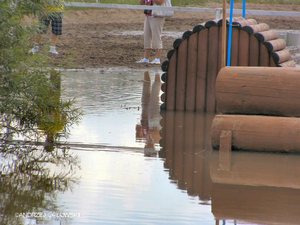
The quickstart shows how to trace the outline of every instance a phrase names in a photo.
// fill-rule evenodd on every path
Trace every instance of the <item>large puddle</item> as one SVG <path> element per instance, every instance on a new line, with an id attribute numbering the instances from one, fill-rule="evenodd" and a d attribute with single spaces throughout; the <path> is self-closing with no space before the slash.
<path id="1" fill-rule="evenodd" d="M 49 224 L 58 225 L 72 224 L 77 225 L 142 224 L 169 225 L 184 224 L 218 225 L 233 224 L 299 224 L 300 218 L 299 196 L 300 155 L 290 155 L 237 152 L 230 155 L 224 155 L 210 149 L 210 127 L 213 115 L 175 112 L 160 113 L 160 73 L 156 71 L 144 71 L 136 70 L 123 72 L 115 70 L 108 72 L 103 71 L 89 72 L 64 72 L 62 78 L 62 98 L 75 98 L 77 107 L 81 108 L 84 114 L 81 121 L 70 129 L 70 135 L 67 140 L 70 147 L 68 159 L 64 151 L 56 163 L 57 168 L 66 174 L 55 184 L 55 188 L 28 188 L 17 195 L 9 187 L 10 182 L 0 185 L 1 197 L 13 196 L 13 198 L 0 204 L 0 224 L 9 225 Z M 38 196 L 26 199 L 30 193 L 39 193 Z"/>

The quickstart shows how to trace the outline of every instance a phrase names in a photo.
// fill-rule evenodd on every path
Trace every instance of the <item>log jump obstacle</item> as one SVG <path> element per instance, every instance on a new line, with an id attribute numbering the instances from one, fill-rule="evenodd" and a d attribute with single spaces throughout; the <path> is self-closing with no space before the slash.
<path id="1" fill-rule="evenodd" d="M 181 111 L 204 112 L 215 113 L 216 107 L 215 84 L 218 72 L 221 68 L 222 53 L 222 20 L 212 20 L 202 24 L 196 25 L 192 31 L 189 30 L 184 33 L 181 39 L 176 39 L 173 44 L 173 49 L 168 52 L 167 59 L 162 65 L 162 69 L 164 72 L 161 77 L 163 82 L 161 89 L 163 93 L 161 96 L 162 103 L 161 110 Z M 233 20 L 231 59 L 231 66 L 244 66 L 255 67 L 259 66 L 268 67 L 294 67 L 295 63 L 292 59 L 289 51 L 286 47 L 285 40 L 279 38 L 279 34 L 274 31 L 265 23 L 258 23 L 253 19 L 245 19 L 238 17 Z"/>
<path id="2" fill-rule="evenodd" d="M 219 73 L 216 82 L 217 113 L 222 114 L 215 117 L 212 126 L 212 145 L 214 149 L 218 149 L 227 152 L 233 150 L 267 151 L 276 152 L 300 152 L 300 105 L 299 101 L 300 95 L 300 69 L 294 68 L 242 67 L 228 67 L 222 69 Z"/>

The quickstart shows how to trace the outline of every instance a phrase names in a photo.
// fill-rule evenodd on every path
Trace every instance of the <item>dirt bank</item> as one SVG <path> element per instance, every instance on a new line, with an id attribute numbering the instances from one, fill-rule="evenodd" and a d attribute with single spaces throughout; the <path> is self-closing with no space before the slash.
<path id="1" fill-rule="evenodd" d="M 144 67 L 135 63 L 143 54 L 143 39 L 142 35 L 144 15 L 141 11 L 117 9 L 89 9 L 85 10 L 66 10 L 64 20 L 64 29 L 59 48 L 60 55 L 52 59 L 53 66 L 68 68 L 94 68 L 116 66 L 125 66 L 137 68 Z M 182 32 L 192 29 L 195 25 L 214 18 L 214 14 L 198 13 L 176 13 L 173 17 L 166 20 L 164 30 L 168 32 Z M 287 18 L 261 17 L 256 19 L 260 22 L 264 22 L 270 25 L 274 29 L 299 29 L 300 25 L 300 18 Z M 267 9 L 274 10 L 300 10 L 300 6 L 282 5 L 265 6 L 257 5 L 251 5 L 251 8 Z M 164 51 L 163 56 L 166 56 L 167 51 L 171 49 L 174 40 L 174 36 L 163 35 Z"/>

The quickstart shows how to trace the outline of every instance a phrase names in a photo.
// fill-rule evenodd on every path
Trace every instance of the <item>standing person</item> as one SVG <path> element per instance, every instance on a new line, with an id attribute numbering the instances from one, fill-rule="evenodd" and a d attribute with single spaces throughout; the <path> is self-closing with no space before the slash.
<path id="1" fill-rule="evenodd" d="M 136 62 L 139 63 L 143 63 L 160 64 L 160 60 L 163 46 L 161 36 L 165 20 L 165 17 L 161 16 L 153 16 L 153 14 L 151 10 L 145 10 L 144 12 L 145 16 L 144 25 L 144 58 Z M 165 0 L 140 0 L 140 4 L 145 5 L 159 5 L 163 4 Z M 154 58 L 150 63 L 150 58 L 152 50 L 153 51 L 155 51 Z"/>
<path id="2" fill-rule="evenodd" d="M 50 42 L 50 46 L 49 51 L 51 54 L 58 55 L 58 52 L 56 48 L 57 45 L 59 40 L 59 36 L 62 35 L 62 25 L 64 6 L 64 1 L 62 0 L 52 0 L 52 4 L 50 0 L 49 2 L 46 6 L 46 13 L 39 18 L 40 22 L 40 26 L 38 38 L 37 36 L 35 46 L 29 51 L 33 54 L 37 53 L 40 49 L 41 39 L 42 39 L 41 34 L 43 33 L 47 33 L 48 28 L 50 24 L 52 29 L 51 32 Z"/>

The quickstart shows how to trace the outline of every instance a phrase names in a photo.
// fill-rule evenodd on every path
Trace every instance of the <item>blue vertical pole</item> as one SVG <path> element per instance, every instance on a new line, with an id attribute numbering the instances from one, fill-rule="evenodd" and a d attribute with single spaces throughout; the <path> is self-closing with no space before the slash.
<path id="1" fill-rule="evenodd" d="M 246 18 L 246 0 L 243 0 L 242 5 L 242 17 L 245 18 Z"/>
<path id="2" fill-rule="evenodd" d="M 232 29 L 233 17 L 234 1 L 235 0 L 230 0 L 230 13 L 229 30 L 228 40 L 227 55 L 227 66 L 231 66 L 231 57 L 232 41 Z"/>

